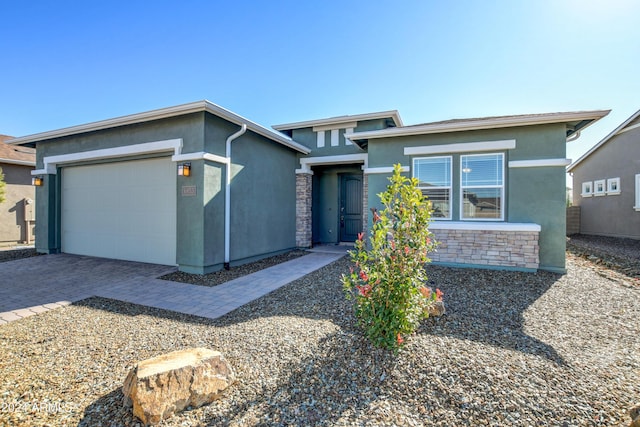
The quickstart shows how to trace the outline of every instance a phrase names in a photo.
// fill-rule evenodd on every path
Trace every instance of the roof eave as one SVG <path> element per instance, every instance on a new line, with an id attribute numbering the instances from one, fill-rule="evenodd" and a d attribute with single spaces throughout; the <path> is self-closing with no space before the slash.
<path id="1" fill-rule="evenodd" d="M 398 110 L 390 110 L 379 112 L 369 113 L 354 115 L 348 115 L 322 119 L 303 121 L 277 125 L 273 125 L 272 128 L 278 131 L 282 131 L 305 128 L 309 127 L 347 123 L 358 121 L 372 120 L 386 118 L 392 118 L 396 126 L 400 127 L 404 126 Z"/>
<path id="2" fill-rule="evenodd" d="M 191 103 L 140 113 L 59 129 L 16 138 L 4 142 L 11 145 L 26 145 L 41 141 L 83 133 L 140 123 L 203 111 L 216 115 L 238 125 L 245 124 L 252 131 L 265 137 L 307 155 L 311 151 L 306 147 L 279 133 L 275 132 L 206 100 Z"/>
<path id="3" fill-rule="evenodd" d="M 491 120 L 476 120 L 462 121 L 453 123 L 431 124 L 412 126 L 401 128 L 392 128 L 374 131 L 364 132 L 356 132 L 344 135 L 348 138 L 352 140 L 374 139 L 391 137 L 454 132 L 525 126 L 568 122 L 580 120 L 590 120 L 590 122 L 580 128 L 583 129 L 608 114 L 611 110 L 594 110 L 596 111 L 561 113 L 551 113 L 547 115 L 538 115 L 498 118 Z"/>
<path id="4" fill-rule="evenodd" d="M 5 164 L 10 164 L 24 166 L 30 166 L 35 167 L 36 163 L 35 161 L 31 161 L 19 160 L 14 159 L 0 158 L 0 164 L 4 163 Z"/>
<path id="5" fill-rule="evenodd" d="M 626 120 L 585 153 L 577 160 L 571 164 L 567 168 L 567 172 L 571 172 L 576 166 L 588 157 L 594 152 L 609 141 L 612 138 L 618 134 L 622 130 L 631 122 L 640 116 L 640 110 L 638 110 Z"/>

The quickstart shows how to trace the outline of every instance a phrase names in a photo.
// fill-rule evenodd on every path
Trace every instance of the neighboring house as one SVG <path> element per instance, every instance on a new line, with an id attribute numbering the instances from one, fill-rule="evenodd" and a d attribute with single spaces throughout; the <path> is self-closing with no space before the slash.
<path id="1" fill-rule="evenodd" d="M 394 163 L 401 163 L 406 173 L 418 177 L 425 193 L 431 198 L 437 217 L 430 227 L 442 243 L 433 260 L 443 264 L 531 270 L 565 271 L 565 192 L 566 140 L 609 112 L 603 111 L 560 113 L 470 119 L 404 126 L 397 110 L 277 125 L 275 132 L 209 102 L 203 101 L 19 138 L 10 143 L 37 147 L 37 176 L 43 177 L 43 185 L 37 188 L 39 230 L 36 248 L 43 253 L 63 252 L 175 265 L 187 272 L 204 273 L 297 247 L 308 247 L 318 243 L 352 242 L 371 225 L 370 208 L 381 208 L 377 194 L 385 190 Z"/>
<path id="2" fill-rule="evenodd" d="M 580 206 L 580 233 L 587 234 L 640 239 L 640 109 L 576 161 L 567 168 L 573 176 L 573 204 Z"/>
<path id="3" fill-rule="evenodd" d="M 34 234 L 34 208 L 35 190 L 31 184 L 31 171 L 35 169 L 35 150 L 31 148 L 7 145 L 5 141 L 14 138 L 6 135 L 0 135 L 0 164 L 6 185 L 5 190 L 5 201 L 0 204 L 0 247 L 12 246 L 21 243 L 32 243 Z"/>

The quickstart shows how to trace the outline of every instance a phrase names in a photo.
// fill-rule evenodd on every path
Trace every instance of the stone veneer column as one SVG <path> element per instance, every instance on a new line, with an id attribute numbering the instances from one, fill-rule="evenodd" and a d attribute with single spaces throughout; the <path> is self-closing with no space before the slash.
<path id="1" fill-rule="evenodd" d="M 300 248 L 310 248 L 312 245 L 312 213 L 311 209 L 312 205 L 312 173 L 298 173 L 296 176 L 296 246 Z"/>

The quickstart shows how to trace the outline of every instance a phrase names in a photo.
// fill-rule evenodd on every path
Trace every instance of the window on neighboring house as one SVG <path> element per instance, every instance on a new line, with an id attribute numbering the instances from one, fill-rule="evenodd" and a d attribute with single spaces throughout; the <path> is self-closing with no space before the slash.
<path id="1" fill-rule="evenodd" d="M 606 193 L 606 189 L 605 184 L 606 186 L 606 182 L 603 178 L 603 180 L 600 180 L 594 181 L 594 189 L 593 194 L 596 196 L 604 196 Z"/>
<path id="2" fill-rule="evenodd" d="M 634 208 L 636 211 L 640 211 L 640 174 L 636 174 L 635 177 L 635 204 Z"/>
<path id="3" fill-rule="evenodd" d="M 413 176 L 419 180 L 418 186 L 431 202 L 433 210 L 432 216 L 437 219 L 451 219 L 452 164 L 452 156 L 440 156 L 442 157 L 413 158 Z"/>
<path id="4" fill-rule="evenodd" d="M 504 220 L 504 153 L 495 154 L 484 154 L 462 155 L 460 159 L 461 169 L 461 212 L 460 216 L 462 220 Z"/>
<path id="5" fill-rule="evenodd" d="M 620 179 L 619 177 L 617 178 L 613 178 L 607 179 L 607 194 L 610 195 L 615 195 L 620 194 Z"/>
<path id="6" fill-rule="evenodd" d="M 582 189 L 581 196 L 584 197 L 591 197 L 593 193 L 593 186 L 592 182 L 583 182 L 582 185 Z"/>

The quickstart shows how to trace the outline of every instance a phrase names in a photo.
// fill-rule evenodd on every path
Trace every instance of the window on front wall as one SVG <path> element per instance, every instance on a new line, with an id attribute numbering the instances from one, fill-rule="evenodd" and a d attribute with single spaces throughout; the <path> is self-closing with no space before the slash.
<path id="1" fill-rule="evenodd" d="M 602 179 L 604 180 L 600 180 L 594 181 L 594 195 L 597 196 L 604 196 L 606 193 L 606 180 Z"/>
<path id="2" fill-rule="evenodd" d="M 437 219 L 451 219 L 452 164 L 452 156 L 438 156 L 440 157 L 417 158 L 413 159 L 413 176 L 417 178 L 419 182 L 418 186 L 431 202 L 433 210 L 432 216 Z"/>
<path id="3" fill-rule="evenodd" d="M 465 220 L 504 220 L 504 154 L 500 153 L 490 154 L 464 155 L 460 157 L 461 171 L 461 196 L 460 219 Z"/>
<path id="4" fill-rule="evenodd" d="M 620 179 L 619 177 L 617 178 L 613 178 L 607 179 L 607 194 L 610 195 L 615 195 L 620 194 Z"/>

